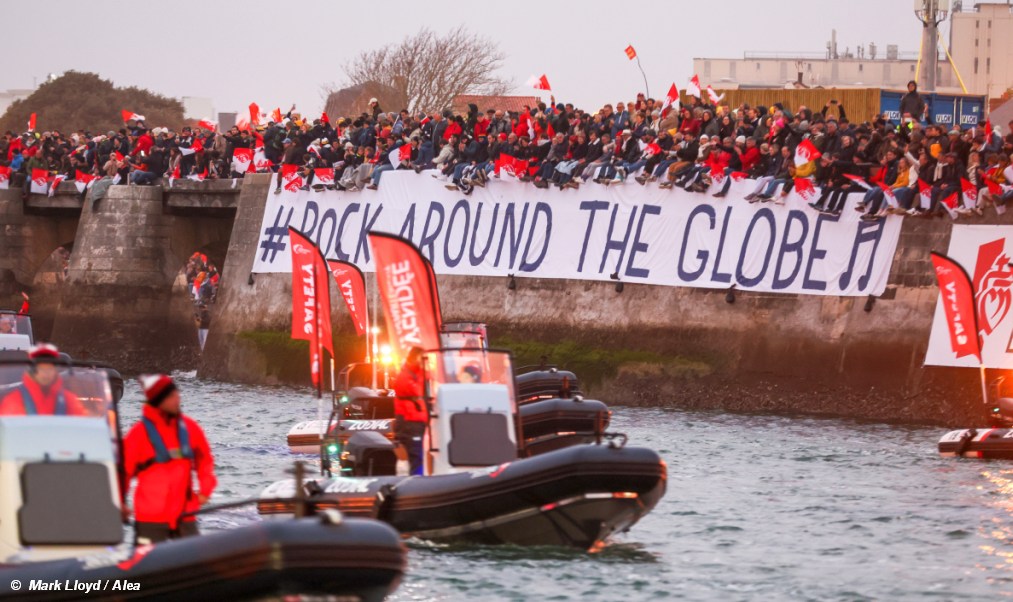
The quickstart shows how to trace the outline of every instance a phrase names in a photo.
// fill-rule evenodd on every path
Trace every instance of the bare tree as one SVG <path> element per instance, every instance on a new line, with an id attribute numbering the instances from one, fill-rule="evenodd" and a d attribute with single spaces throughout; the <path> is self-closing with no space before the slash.
<path id="1" fill-rule="evenodd" d="M 502 95 L 512 87 L 511 82 L 495 75 L 505 57 L 494 42 L 468 32 L 462 25 L 444 35 L 440 36 L 426 28 L 396 44 L 390 44 L 375 50 L 362 52 L 343 67 L 350 85 L 378 84 L 390 88 L 393 106 L 385 106 L 388 111 L 407 107 L 411 111 L 435 111 L 450 107 L 453 97 L 462 94 Z"/>

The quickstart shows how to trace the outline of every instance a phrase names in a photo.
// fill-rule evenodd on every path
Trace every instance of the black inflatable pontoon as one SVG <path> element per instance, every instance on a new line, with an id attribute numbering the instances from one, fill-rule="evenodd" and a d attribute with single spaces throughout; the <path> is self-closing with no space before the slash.
<path id="1" fill-rule="evenodd" d="M 309 499 L 319 509 L 334 508 L 351 515 L 376 518 L 390 523 L 403 534 L 433 541 L 461 541 L 487 544 L 554 545 L 593 549 L 612 534 L 629 528 L 654 507 L 666 489 L 666 466 L 653 450 L 601 444 L 575 446 L 472 471 L 420 477 L 332 477 L 308 484 L 316 494 Z M 265 515 L 292 513 L 292 504 L 287 501 L 272 501 L 266 498 L 291 498 L 294 481 L 278 481 L 263 492 L 258 508 Z"/>

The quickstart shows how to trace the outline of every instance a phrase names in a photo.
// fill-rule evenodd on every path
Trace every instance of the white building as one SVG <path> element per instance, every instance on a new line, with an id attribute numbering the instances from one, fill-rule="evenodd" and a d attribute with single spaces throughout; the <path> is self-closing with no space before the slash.
<path id="1" fill-rule="evenodd" d="M 203 97 L 193 97 L 183 96 L 182 100 L 184 107 L 184 118 L 200 120 L 205 118 L 214 120 L 216 115 L 212 99 Z"/>
<path id="2" fill-rule="evenodd" d="M 974 3 L 972 7 L 965 3 L 956 2 L 950 18 L 951 22 L 949 42 L 951 54 L 969 93 L 997 97 L 1013 86 L 1013 14 L 1009 3 Z"/>
<path id="3" fill-rule="evenodd" d="M 0 91 L 0 115 L 3 115 L 7 110 L 15 101 L 25 99 L 35 91 L 31 89 L 11 89 L 4 91 Z"/>

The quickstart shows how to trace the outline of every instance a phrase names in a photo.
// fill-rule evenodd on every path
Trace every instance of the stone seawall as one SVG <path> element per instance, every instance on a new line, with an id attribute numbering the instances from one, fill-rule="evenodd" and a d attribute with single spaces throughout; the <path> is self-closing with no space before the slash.
<path id="1" fill-rule="evenodd" d="M 928 252 L 947 249 L 952 225 L 948 219 L 905 219 L 887 290 L 879 299 L 750 293 L 736 290 L 733 304 L 726 301 L 726 291 L 626 284 L 621 294 L 611 283 L 518 278 L 516 290 L 508 291 L 506 278 L 443 276 L 438 277 L 445 319 L 472 319 L 488 322 L 493 345 L 507 343 L 519 350 L 519 362 L 537 360 L 540 348 L 548 351 L 552 362 L 577 368 L 591 394 L 611 403 L 756 411 L 812 412 L 861 418 L 954 424 L 979 423 L 984 417 L 975 370 L 922 367 L 937 295 Z M 288 274 L 251 274 L 265 200 L 271 185 L 269 176 L 259 175 L 246 178 L 234 227 L 211 332 L 199 375 L 243 382 L 309 382 L 305 343 L 289 341 L 291 278 Z M 363 344 L 353 338 L 342 306 L 334 310 L 339 363 L 361 357 Z"/>

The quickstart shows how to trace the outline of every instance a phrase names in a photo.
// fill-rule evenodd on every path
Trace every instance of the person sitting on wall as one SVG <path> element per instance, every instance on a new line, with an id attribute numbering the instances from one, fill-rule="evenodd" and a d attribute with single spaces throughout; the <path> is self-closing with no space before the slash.
<path id="1" fill-rule="evenodd" d="M 0 415 L 63 415 L 84 416 L 87 412 L 79 399 L 73 392 L 65 390 L 56 364 L 60 361 L 60 352 L 55 346 L 44 343 L 39 343 L 31 348 L 28 354 L 33 366 L 23 376 L 21 385 L 6 395 L 0 402 Z"/>

